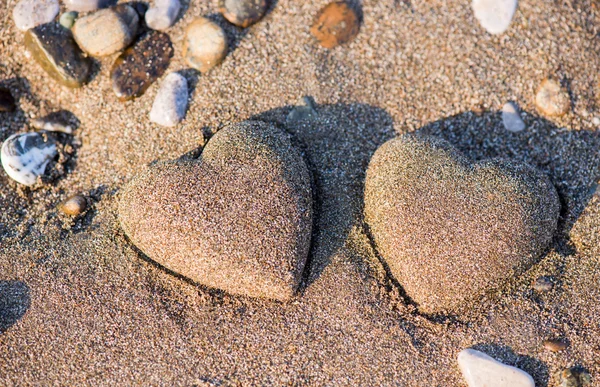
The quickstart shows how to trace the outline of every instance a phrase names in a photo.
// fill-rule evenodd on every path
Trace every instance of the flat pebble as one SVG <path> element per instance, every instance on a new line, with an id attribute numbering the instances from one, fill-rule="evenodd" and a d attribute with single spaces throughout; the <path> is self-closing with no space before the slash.
<path id="1" fill-rule="evenodd" d="M 180 11 L 181 5 L 179 0 L 155 0 L 154 5 L 145 14 L 145 20 L 148 27 L 155 30 L 165 30 L 173 25 Z"/>
<path id="2" fill-rule="evenodd" d="M 458 358 L 459 367 L 469 387 L 536 387 L 533 379 L 529 374 L 517 368 L 502 363 L 496 360 L 484 353 L 473 349 L 465 349 L 459 353 Z"/>
<path id="3" fill-rule="evenodd" d="M 491 34 L 503 34 L 508 28 L 516 11 L 518 0 L 472 0 L 472 8 L 476 18 L 484 29 Z"/>
<path id="4" fill-rule="evenodd" d="M 64 3 L 67 9 L 71 11 L 82 12 L 89 12 L 108 7 L 116 4 L 118 0 L 64 0 Z"/>
<path id="5" fill-rule="evenodd" d="M 327 5 L 319 11 L 310 30 L 313 35 L 321 45 L 326 48 L 333 48 L 339 45 L 349 42 L 355 38 L 359 31 L 360 25 L 360 20 L 354 8 L 344 0 L 340 2 L 333 2 Z"/>
<path id="6" fill-rule="evenodd" d="M 533 284 L 533 287 L 536 291 L 541 292 L 547 292 L 553 289 L 553 284 L 552 280 L 548 277 L 542 276 L 538 278 L 537 278 Z"/>
<path id="7" fill-rule="evenodd" d="M 72 28 L 77 18 L 78 14 L 78 13 L 74 11 L 69 11 L 71 12 L 66 12 L 61 15 L 59 19 L 59 21 L 60 25 L 68 29 Z"/>
<path id="8" fill-rule="evenodd" d="M 295 107 L 292 109 L 286 118 L 286 124 L 289 125 L 311 119 L 317 116 L 316 108 L 315 103 L 312 97 L 308 96 L 304 96 L 298 100 Z"/>
<path id="9" fill-rule="evenodd" d="M 562 340 L 556 339 L 551 339 L 547 340 L 544 340 L 542 344 L 544 348 L 550 351 L 554 352 L 558 352 L 564 350 L 568 347 L 568 343 Z"/>
<path id="10" fill-rule="evenodd" d="M 26 185 L 32 185 L 36 182 L 38 177 L 44 174 L 47 165 L 58 153 L 56 145 L 55 138 L 49 134 L 33 132 L 29 133 L 14 134 L 5 140 L 0 151 L 1 162 L 4 169 L 11 178 L 19 183 Z"/>
<path id="11" fill-rule="evenodd" d="M 60 9 L 58 0 L 20 0 L 15 6 L 13 10 L 13 17 L 16 27 L 21 30 L 25 31 L 42 24 L 48 23 L 54 20 Z"/>
<path id="12" fill-rule="evenodd" d="M 150 113 L 150 120 L 153 122 L 163 126 L 171 127 L 176 125 L 184 118 L 188 102 L 188 86 L 186 78 L 177 73 L 170 73 L 163 81 L 157 94 Z"/>
<path id="13" fill-rule="evenodd" d="M 61 203 L 59 207 L 60 211 L 67 215 L 74 216 L 79 215 L 85 211 L 87 207 L 87 200 L 83 196 L 79 195 L 74 195 L 66 200 L 62 203 Z"/>
<path id="14" fill-rule="evenodd" d="M 227 37 L 220 26 L 206 18 L 200 17 L 191 22 L 186 29 L 183 47 L 183 55 L 188 65 L 204 73 L 222 62 L 227 53 L 228 47 Z"/>
<path id="15" fill-rule="evenodd" d="M 11 112 L 15 110 L 16 106 L 14 98 L 12 94 L 8 88 L 0 87 L 0 112 Z"/>
<path id="16" fill-rule="evenodd" d="M 556 80 L 550 79 L 545 79 L 541 84 L 536 94 L 535 101 L 536 106 L 541 113 L 550 117 L 557 117 L 566 114 L 570 109 L 570 99 L 567 92 Z"/>
<path id="17" fill-rule="evenodd" d="M 72 30 L 75 39 L 81 49 L 93 56 L 104 56 L 112 54 L 122 50 L 131 44 L 136 37 L 139 27 L 139 18 L 138 13 L 130 6 L 125 4 L 121 4 L 110 8 L 101 10 L 78 19 L 75 23 Z"/>
<path id="18" fill-rule="evenodd" d="M 113 89 L 118 98 L 123 101 L 138 97 L 142 95 L 152 83 L 162 76 L 168 67 L 174 52 L 169 35 L 155 31 L 150 31 L 138 40 L 134 45 L 123 52 L 116 60 L 111 69 L 111 79 Z"/>
<path id="19" fill-rule="evenodd" d="M 73 39 L 70 31 L 64 28 L 57 23 L 49 23 L 34 28 L 26 32 L 25 37 L 25 45 L 39 65 L 53 78 L 62 84 L 68 87 L 75 88 L 83 86 L 88 80 L 91 74 L 91 60 L 84 55 Z"/>
<path id="20" fill-rule="evenodd" d="M 242 28 L 246 28 L 260 20 L 264 15 L 268 7 L 266 0 L 220 0 L 219 4 L 221 13 L 231 23 Z"/>
<path id="21" fill-rule="evenodd" d="M 503 123 L 506 129 L 511 132 L 519 132 L 525 129 L 526 125 L 521 118 L 518 108 L 514 103 L 508 102 L 503 106 L 502 111 L 502 117 Z"/>

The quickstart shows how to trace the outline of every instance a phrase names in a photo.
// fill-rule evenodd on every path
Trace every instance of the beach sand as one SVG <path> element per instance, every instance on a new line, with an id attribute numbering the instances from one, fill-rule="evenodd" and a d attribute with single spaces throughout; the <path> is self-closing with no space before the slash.
<path id="1" fill-rule="evenodd" d="M 582 366 L 592 374 L 594 386 L 600 384 L 600 192 L 593 193 L 600 176 L 600 131 L 591 121 L 600 115 L 600 8 L 596 0 L 550 1 L 522 0 L 508 32 L 499 36 L 488 35 L 477 23 L 467 0 L 365 0 L 362 5 L 364 22 L 355 41 L 331 51 L 319 47 L 308 32 L 314 16 L 327 1 L 277 0 L 264 20 L 243 31 L 227 25 L 217 13 L 217 1 L 183 1 L 185 14 L 169 32 L 176 52 L 168 71 L 183 71 L 194 89 L 185 121 L 174 128 L 157 127 L 147 119 L 159 83 L 133 102 L 119 103 L 110 86 L 109 71 L 115 55 L 97 62 L 95 78 L 83 89 L 69 90 L 49 79 L 23 48 L 23 34 L 15 28 L 10 14 L 17 0 L 4 0 L 0 6 L 0 86 L 9 87 L 19 102 L 16 113 L 0 113 L 0 141 L 27 128 L 34 118 L 62 109 L 72 112 L 81 122 L 70 142 L 72 155 L 55 180 L 25 190 L 0 172 L 0 308 L 0 385 L 347 385 L 464 386 L 455 358 L 461 349 L 472 347 L 532 374 L 537 386 L 552 386 L 551 375 L 563 367 Z M 291 107 L 304 94 L 317 100 L 318 120 L 286 128 L 296 137 L 315 179 L 315 218 L 308 266 L 298 296 L 288 303 L 233 296 L 195 284 L 151 262 L 129 243 L 117 220 L 117 203 L 121 187 L 151 161 L 174 159 L 203 145 L 208 138 L 226 124 L 256 117 L 283 126 Z M 366 166 L 378 146 L 394 136 L 414 130 L 443 137 L 474 160 L 497 156 L 526 161 L 549 174 L 563 205 L 559 229 L 548 252 L 530 270 L 451 315 L 424 315 L 405 297 L 400 285 L 389 278 L 363 224 L 363 189 Z M 181 55 L 184 28 L 196 17 L 208 15 L 226 28 L 233 46 L 223 64 L 203 76 L 188 69 Z M 550 75 L 564 83 L 572 98 L 572 111 L 562 118 L 544 119 L 537 114 L 533 99 L 538 85 Z M 513 134 L 503 128 L 499 110 L 512 100 L 525 112 L 525 131 Z M 86 214 L 74 220 L 58 212 L 57 204 L 76 192 L 86 195 L 92 204 Z M 555 277 L 554 289 L 541 295 L 530 284 L 540 275 Z M 548 338 L 564 338 L 571 344 L 564 352 L 550 353 L 541 344 Z"/>

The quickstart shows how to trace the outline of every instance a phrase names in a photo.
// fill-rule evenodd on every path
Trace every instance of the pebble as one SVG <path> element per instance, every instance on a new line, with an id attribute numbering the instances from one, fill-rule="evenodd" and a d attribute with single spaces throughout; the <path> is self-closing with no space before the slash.
<path id="1" fill-rule="evenodd" d="M 0 87 L 0 112 L 11 112 L 15 110 L 16 106 L 14 98 L 8 88 Z"/>
<path id="2" fill-rule="evenodd" d="M 67 9 L 71 11 L 82 12 L 89 12 L 108 7 L 116 4 L 117 0 L 64 0 L 64 3 Z"/>
<path id="3" fill-rule="evenodd" d="M 556 117 L 566 114 L 570 109 L 570 99 L 568 94 L 556 80 L 550 79 L 545 79 L 541 84 L 536 94 L 535 101 L 536 106 L 541 113 L 547 116 Z"/>
<path id="4" fill-rule="evenodd" d="M 227 38 L 222 28 L 215 23 L 206 18 L 200 17 L 191 22 L 186 29 L 183 48 L 183 55 L 188 65 L 204 73 L 221 63 L 227 54 L 228 46 Z"/>
<path id="5" fill-rule="evenodd" d="M 130 6 L 125 4 L 121 4 L 110 8 L 101 10 L 78 19 L 75 23 L 72 30 L 75 40 L 82 49 L 89 54 L 95 56 L 104 56 L 112 54 L 122 50 L 131 44 L 136 37 L 139 27 L 139 18 L 138 13 Z"/>
<path id="6" fill-rule="evenodd" d="M 42 130 L 54 132 L 60 132 L 69 134 L 73 134 L 73 127 L 60 114 L 54 113 L 42 118 L 37 118 L 32 121 L 32 126 L 38 130 Z"/>
<path id="7" fill-rule="evenodd" d="M 503 34 L 508 28 L 516 11 L 518 0 L 472 0 L 472 7 L 475 17 L 486 31 L 491 34 Z"/>
<path id="8" fill-rule="evenodd" d="M 150 258 L 167 268 L 198 283 L 234 294 L 287 301 L 295 295 L 309 251 L 312 225 L 312 191 L 309 171 L 300 151 L 293 145 L 290 136 L 273 124 L 257 121 L 247 121 L 226 126 L 210 138 L 197 159 L 155 163 L 145 169 L 123 188 L 118 205 L 118 214 L 120 225 L 133 243 Z"/>
<path id="9" fill-rule="evenodd" d="M 316 108 L 315 103 L 312 97 L 308 96 L 304 96 L 297 101 L 296 105 L 290 112 L 286 118 L 286 124 L 291 125 L 295 123 L 311 119 L 317 116 Z"/>
<path id="10" fill-rule="evenodd" d="M 535 290 L 539 292 L 547 292 L 553 289 L 553 284 L 552 280 L 548 277 L 542 276 L 538 278 L 537 278 L 533 284 L 534 291 Z"/>
<path id="11" fill-rule="evenodd" d="M 592 124 L 596 126 L 600 126 L 600 117 L 594 117 L 592 120 Z"/>
<path id="12" fill-rule="evenodd" d="M 184 118 L 188 102 L 188 86 L 186 78 L 177 73 L 170 73 L 163 81 L 154 101 L 150 114 L 150 120 L 153 122 L 163 126 L 171 127 L 176 125 Z"/>
<path id="13" fill-rule="evenodd" d="M 348 42 L 354 39 L 359 32 L 360 22 L 358 15 L 351 5 L 346 2 L 332 2 L 319 11 L 313 24 L 310 30 L 313 35 L 322 46 L 329 49 Z"/>
<path id="14" fill-rule="evenodd" d="M 585 370 L 574 367 L 570 368 L 566 368 L 559 371 L 554 375 L 555 383 L 555 387 L 584 387 L 591 386 L 592 379 L 590 374 Z"/>
<path id="15" fill-rule="evenodd" d="M 111 69 L 111 79 L 113 89 L 119 100 L 123 101 L 132 99 L 141 96 L 153 82 L 163 75 L 168 67 L 174 52 L 169 35 L 155 31 L 150 31 L 138 40 L 134 45 L 123 52 L 116 60 Z"/>
<path id="16" fill-rule="evenodd" d="M 557 339 L 552 339 L 548 340 L 544 340 L 543 343 L 543 347 L 548 350 L 554 352 L 558 352 L 564 350 L 568 347 L 568 343 L 564 341 Z"/>
<path id="17" fill-rule="evenodd" d="M 165 30 L 173 25 L 180 11 L 181 5 L 179 0 L 155 0 L 154 7 L 150 8 L 145 14 L 145 20 L 148 27 L 155 30 Z"/>
<path id="18" fill-rule="evenodd" d="M 26 32 L 25 37 L 25 45 L 39 65 L 55 80 L 68 87 L 75 88 L 83 86 L 88 80 L 91 74 L 91 60 L 84 55 L 73 39 L 70 31 L 55 23 L 49 23 L 34 28 Z"/>
<path id="19" fill-rule="evenodd" d="M 79 215 L 85 211 L 87 207 L 87 201 L 83 196 L 79 195 L 74 195 L 66 200 L 60 204 L 59 209 L 65 214 L 71 216 L 75 216 Z"/>
<path id="20" fill-rule="evenodd" d="M 61 15 L 59 19 L 59 23 L 64 27 L 68 29 L 72 28 L 77 18 L 78 14 L 78 13 L 74 11 L 69 11 L 71 12 L 66 12 Z"/>
<path id="21" fill-rule="evenodd" d="M 47 165 L 58 153 L 54 137 L 47 133 L 32 132 L 28 133 L 14 134 L 5 140 L 0 151 L 0 156 L 2 165 L 8 175 L 17 182 L 26 185 L 32 185 L 36 182 L 38 177 L 44 174 Z"/>
<path id="22" fill-rule="evenodd" d="M 13 17 L 16 27 L 20 30 L 25 31 L 42 24 L 51 22 L 58 14 L 60 9 L 58 0 L 20 0 L 15 6 L 13 10 Z"/>
<path id="23" fill-rule="evenodd" d="M 529 374 L 517 368 L 502 363 L 496 360 L 484 353 L 473 349 L 465 349 L 459 353 L 458 358 L 459 367 L 469 387 L 536 387 L 533 379 Z"/>
<path id="24" fill-rule="evenodd" d="M 265 14 L 267 10 L 267 0 L 220 0 L 219 7 L 220 7 L 220 11 L 229 22 L 240 27 L 245 28 L 259 21 Z"/>
<path id="25" fill-rule="evenodd" d="M 508 102 L 503 106 L 502 111 L 502 117 L 503 123 L 506 129 L 511 132 L 519 132 L 525 129 L 526 126 L 521 117 L 519 113 L 518 108 L 514 103 Z"/>

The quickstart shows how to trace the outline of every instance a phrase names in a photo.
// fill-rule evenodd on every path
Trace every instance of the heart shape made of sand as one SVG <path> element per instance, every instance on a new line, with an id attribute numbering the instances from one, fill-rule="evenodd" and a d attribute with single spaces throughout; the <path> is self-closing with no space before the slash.
<path id="1" fill-rule="evenodd" d="M 527 164 L 506 160 L 490 160 L 473 163 L 446 141 L 434 137 L 407 135 L 391 140 L 381 146 L 373 156 L 368 167 L 365 185 L 365 218 L 379 253 L 409 297 L 426 313 L 450 312 L 466 301 L 502 284 L 507 279 L 521 273 L 535 263 L 548 246 L 556 229 L 560 208 L 558 194 L 547 176 Z"/>
<path id="2" fill-rule="evenodd" d="M 209 140 L 198 159 L 161 162 L 150 166 L 131 181 L 123 190 L 118 206 L 119 222 L 130 240 L 151 259 L 171 270 L 204 285 L 236 294 L 282 300 L 292 297 L 299 283 L 309 250 L 312 225 L 312 192 L 309 172 L 300 152 L 292 145 L 289 135 L 267 123 L 248 121 L 223 128 Z"/>

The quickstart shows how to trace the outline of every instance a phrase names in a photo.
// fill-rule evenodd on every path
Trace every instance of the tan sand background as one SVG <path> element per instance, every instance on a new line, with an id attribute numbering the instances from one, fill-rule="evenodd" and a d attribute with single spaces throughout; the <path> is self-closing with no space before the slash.
<path id="1" fill-rule="evenodd" d="M 351 385 L 460 386 L 463 382 L 455 361 L 458 351 L 472 346 L 532 374 L 538 386 L 549 386 L 552 373 L 564 366 L 581 365 L 592 373 L 594 385 L 600 385 L 600 196 L 592 193 L 600 175 L 600 133 L 591 120 L 599 116 L 600 10 L 597 0 L 522 0 L 508 32 L 500 36 L 487 35 L 472 16 L 469 1 L 364 0 L 361 32 L 352 44 L 329 51 L 318 47 L 308 32 L 313 17 L 327 1 L 279 0 L 261 23 L 242 31 L 226 25 L 217 13 L 217 0 L 185 2 L 185 15 L 169 32 L 177 51 L 169 71 L 187 69 L 180 55 L 184 28 L 195 16 L 210 15 L 225 26 L 234 46 L 223 64 L 204 76 L 185 71 L 194 89 L 185 122 L 173 129 L 160 128 L 146 119 L 159 84 L 135 101 L 120 104 L 112 91 L 108 75 L 114 57 L 102 59 L 92 83 L 79 90 L 64 89 L 48 78 L 23 49 L 23 34 L 15 29 L 11 15 L 16 0 L 0 0 L 0 85 L 9 87 L 18 99 L 18 112 L 0 115 L 0 140 L 27 128 L 32 119 L 59 109 L 69 110 L 82 122 L 72 141 L 75 154 L 62 178 L 33 190 L 24 190 L 0 173 L 0 285 L 12 289 L 23 316 L 0 327 L 0 385 Z M 154 160 L 172 159 L 198 147 L 224 124 L 256 116 L 282 124 L 294 101 L 304 95 L 312 95 L 318 103 L 319 121 L 287 129 L 296 135 L 315 176 L 318 204 L 309 269 L 298 298 L 287 304 L 228 296 L 179 278 L 145 259 L 128 243 L 116 220 L 115 204 L 121 187 L 144 165 Z M 362 226 L 362 192 L 365 167 L 378 145 L 397 134 L 417 130 L 440 135 L 474 159 L 498 156 L 528 161 L 549 173 L 563 200 L 563 220 L 550 252 L 529 272 L 479 300 L 456 316 L 423 316 L 405 300 L 397 285 L 389 280 Z M 567 86 L 573 101 L 573 111 L 561 119 L 546 120 L 537 115 L 532 99 L 539 82 L 552 74 Z M 517 134 L 504 131 L 498 110 L 511 99 L 526 112 L 527 130 Z M 56 205 L 78 191 L 92 198 L 91 210 L 74 222 L 57 212 Z M 535 294 L 530 284 L 538 275 L 554 275 L 557 285 L 549 294 Z M 542 349 L 542 340 L 558 336 L 570 341 L 568 350 L 555 354 Z"/>

